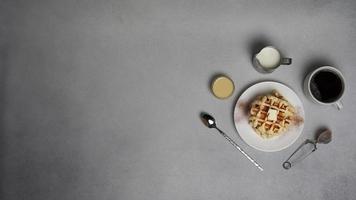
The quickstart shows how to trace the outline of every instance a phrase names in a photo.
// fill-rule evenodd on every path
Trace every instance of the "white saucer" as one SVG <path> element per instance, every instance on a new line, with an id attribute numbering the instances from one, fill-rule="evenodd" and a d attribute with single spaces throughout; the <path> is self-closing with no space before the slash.
<path id="1" fill-rule="evenodd" d="M 254 85 L 245 90 L 239 98 L 235 106 L 234 115 L 234 120 L 236 129 L 242 139 L 250 146 L 256 149 L 267 152 L 274 152 L 282 150 L 290 146 L 295 142 L 302 132 L 304 125 L 303 120 L 297 125 L 290 126 L 286 132 L 278 136 L 269 139 L 265 139 L 258 135 L 251 126 L 248 122 L 249 105 L 258 95 L 270 93 L 272 90 L 276 90 L 282 95 L 296 108 L 297 112 L 301 119 L 305 119 L 305 117 L 303 105 L 296 93 L 291 89 L 283 84 L 276 82 L 269 81 L 265 82 L 261 82 Z"/>

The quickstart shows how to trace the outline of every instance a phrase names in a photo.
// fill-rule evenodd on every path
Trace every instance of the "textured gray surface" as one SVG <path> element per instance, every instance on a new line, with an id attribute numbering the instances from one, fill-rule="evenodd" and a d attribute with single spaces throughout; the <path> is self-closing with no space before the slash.
<path id="1" fill-rule="evenodd" d="M 356 0 L 341 1 L 322 0 L 286 1 L 229 0 L 225 1 L 203 0 L 178 1 L 170 0 L 82 0 L 42 0 L 0 0 L 0 111 L 1 117 L 0 154 L 1 200 L 22 199 L 45 200 L 50 199 L 109 199 L 157 199 L 233 199 L 252 200 L 313 199 L 317 200 L 356 199 L 356 138 L 355 129 L 356 67 L 355 62 L 356 36 Z M 237 96 L 250 84 L 262 80 L 278 80 L 292 87 L 300 97 L 306 109 L 306 122 L 303 134 L 290 148 L 276 153 L 258 152 L 240 141 L 232 123 L 232 109 Z M 301 88 L 302 80 L 309 69 L 324 64 L 337 66 L 346 75 L 347 89 L 344 101 L 345 109 L 339 112 L 335 108 L 316 105 L 305 98 Z M 256 72 L 250 65 L 251 49 L 257 44 L 264 41 L 278 47 L 287 55 L 294 58 L 292 66 L 281 68 L 269 75 L 263 75 Z M 317 129 L 324 126 L 331 128 L 334 132 L 334 139 L 331 144 L 323 146 L 311 157 L 289 171 L 282 170 L 281 163 L 304 139 L 312 137 Z M 198 117 L 201 111 L 211 112 L 216 118 L 220 126 L 264 166 L 265 170 L 262 174 L 256 169 L 217 133 L 203 126 Z M 217 73 L 229 74 L 237 86 L 233 97 L 224 101 L 215 99 L 209 92 L 208 85 L 210 78 Z"/>

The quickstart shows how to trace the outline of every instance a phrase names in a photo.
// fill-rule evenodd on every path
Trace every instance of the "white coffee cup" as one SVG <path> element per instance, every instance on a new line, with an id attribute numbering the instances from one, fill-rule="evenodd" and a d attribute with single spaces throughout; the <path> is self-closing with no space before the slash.
<path id="1" fill-rule="evenodd" d="M 339 110 L 343 108 L 343 105 L 341 99 L 343 97 L 345 90 L 345 79 L 341 72 L 337 69 L 333 67 L 329 66 L 322 66 L 311 72 L 307 75 L 304 81 L 304 91 L 306 95 L 313 101 L 319 104 L 324 105 L 335 105 Z"/>
<path id="2" fill-rule="evenodd" d="M 276 48 L 272 46 L 266 46 L 257 53 L 253 58 L 253 65 L 255 66 L 256 70 L 262 73 L 270 73 L 272 72 L 281 65 L 289 65 L 293 62 L 291 58 L 283 58 L 279 50 Z"/>

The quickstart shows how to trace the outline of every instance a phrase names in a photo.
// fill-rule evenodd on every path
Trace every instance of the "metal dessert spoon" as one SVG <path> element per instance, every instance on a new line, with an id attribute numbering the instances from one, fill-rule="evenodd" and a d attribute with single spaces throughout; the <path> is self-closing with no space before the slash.
<path id="1" fill-rule="evenodd" d="M 296 163 L 303 160 L 304 159 L 313 152 L 317 149 L 317 144 L 328 144 L 332 139 L 332 132 L 329 130 L 325 130 L 319 134 L 316 139 L 317 140 L 310 140 L 308 139 L 303 142 L 291 155 L 283 164 L 283 168 L 285 169 L 289 169 Z M 302 155 L 297 156 L 299 152 Z M 301 151 L 304 150 L 304 152 Z"/>
<path id="2" fill-rule="evenodd" d="M 205 113 L 202 113 L 201 118 L 204 124 L 209 128 L 213 128 L 217 129 L 222 136 L 226 139 L 236 148 L 248 159 L 260 170 L 263 171 L 263 168 L 253 159 L 240 147 L 227 135 L 221 130 L 216 126 L 216 122 L 214 118 L 210 115 Z"/>

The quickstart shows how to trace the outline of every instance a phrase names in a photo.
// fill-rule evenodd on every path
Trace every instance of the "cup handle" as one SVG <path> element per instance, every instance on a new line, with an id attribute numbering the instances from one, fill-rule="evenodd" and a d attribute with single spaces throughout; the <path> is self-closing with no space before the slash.
<path id="1" fill-rule="evenodd" d="M 292 58 L 282 58 L 280 64 L 283 65 L 288 65 L 292 64 Z"/>
<path id="2" fill-rule="evenodd" d="M 336 102 L 335 101 L 335 105 L 339 111 L 340 110 L 343 108 L 343 104 L 341 100 L 340 100 Z"/>

